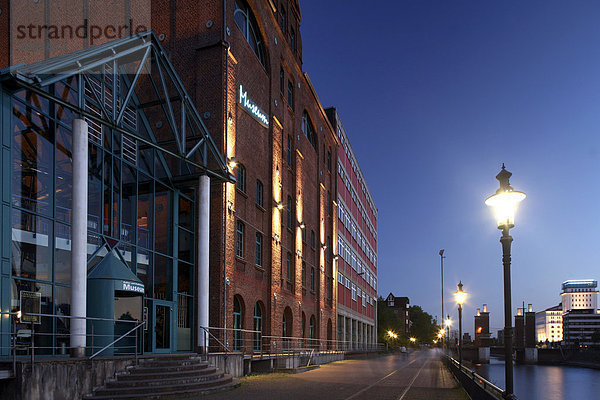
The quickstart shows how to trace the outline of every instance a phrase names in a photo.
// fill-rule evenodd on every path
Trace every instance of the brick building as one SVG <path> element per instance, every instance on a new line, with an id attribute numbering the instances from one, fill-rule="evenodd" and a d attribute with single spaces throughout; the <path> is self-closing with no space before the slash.
<path id="1" fill-rule="evenodd" d="M 339 140 L 337 172 L 338 236 L 338 275 L 337 296 L 338 340 L 346 342 L 353 348 L 376 343 L 377 261 L 377 209 L 338 113 L 335 108 L 328 108 L 326 112 Z"/>
<path id="2" fill-rule="evenodd" d="M 391 308 L 396 315 L 399 316 L 403 323 L 403 334 L 407 336 L 410 332 L 410 303 L 408 297 L 397 297 L 390 293 L 385 300 L 387 307 Z"/>
<path id="3" fill-rule="evenodd" d="M 337 242 L 335 209 L 337 139 L 307 74 L 302 71 L 301 13 L 297 1 L 207 1 L 197 8 L 197 1 L 178 1 L 176 8 L 169 1 L 154 1 L 152 26 L 164 43 L 175 68 L 183 77 L 184 85 L 193 89 L 193 99 L 218 147 L 231 162 L 238 183 L 213 187 L 211 195 L 210 306 L 210 326 L 257 330 L 267 335 L 307 338 L 335 339 L 334 256 Z M 253 334 L 238 336 L 225 338 L 234 349 L 258 348 L 261 344 Z"/>

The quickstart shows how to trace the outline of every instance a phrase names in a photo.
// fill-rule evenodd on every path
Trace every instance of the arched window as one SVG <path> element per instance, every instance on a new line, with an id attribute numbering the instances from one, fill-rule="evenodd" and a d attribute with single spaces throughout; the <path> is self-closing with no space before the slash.
<path id="1" fill-rule="evenodd" d="M 233 351 L 241 351 L 243 342 L 242 337 L 242 332 L 238 330 L 243 329 L 243 306 L 242 301 L 239 295 L 235 295 L 233 303 L 233 329 L 234 327 L 233 335 Z"/>
<path id="2" fill-rule="evenodd" d="M 258 58 L 262 65 L 266 68 L 266 51 L 264 45 L 264 41 L 260 32 L 255 18 L 247 3 L 242 0 L 236 0 L 235 4 L 234 17 L 236 23 L 248 43 Z"/>
<path id="3" fill-rule="evenodd" d="M 236 170 L 236 187 L 240 190 L 245 193 L 246 191 L 246 171 L 245 167 L 241 164 L 238 164 Z"/>
<path id="4" fill-rule="evenodd" d="M 317 149 L 317 145 L 316 132 L 314 128 L 314 126 L 307 111 L 304 111 L 302 118 L 302 130 L 305 135 L 308 139 L 314 148 Z"/>
<path id="5" fill-rule="evenodd" d="M 254 335 L 254 351 L 261 351 L 262 338 L 263 324 L 262 318 L 263 320 L 263 313 L 261 303 L 257 302 L 254 309 L 254 331 L 256 331 Z"/>
<path id="6" fill-rule="evenodd" d="M 304 261 L 302 261 L 302 277 L 301 275 L 302 282 L 302 287 L 305 288 L 306 286 L 306 262 Z"/>
<path id="7" fill-rule="evenodd" d="M 315 327 L 316 323 L 314 315 L 311 315 L 309 325 L 309 338 L 312 339 L 310 340 L 315 339 Z M 314 346 L 314 343 L 310 343 L 313 344 Z"/>

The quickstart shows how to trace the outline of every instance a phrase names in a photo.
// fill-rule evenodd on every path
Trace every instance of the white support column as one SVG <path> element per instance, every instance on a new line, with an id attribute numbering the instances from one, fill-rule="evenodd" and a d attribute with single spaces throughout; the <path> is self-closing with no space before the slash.
<path id="1" fill-rule="evenodd" d="M 199 177 L 197 202 L 198 226 L 197 251 L 198 266 L 197 281 L 197 286 L 198 290 L 197 297 L 198 301 L 197 336 L 197 342 L 198 350 L 204 352 L 208 352 L 208 335 L 202 327 L 209 327 L 209 242 L 210 226 L 209 222 L 210 214 L 210 179 L 206 174 Z"/>
<path id="2" fill-rule="evenodd" d="M 86 345 L 87 285 L 87 226 L 88 204 L 88 124 L 82 119 L 74 119 L 72 126 L 73 149 L 72 162 L 73 177 L 72 214 L 71 268 L 71 317 L 78 317 L 71 320 L 70 335 L 71 357 L 84 357 Z"/>
<path id="3" fill-rule="evenodd" d="M 342 331 L 342 349 L 346 350 L 347 349 L 346 334 L 346 317 L 344 316 L 342 316 L 342 326 L 343 324 Z"/>

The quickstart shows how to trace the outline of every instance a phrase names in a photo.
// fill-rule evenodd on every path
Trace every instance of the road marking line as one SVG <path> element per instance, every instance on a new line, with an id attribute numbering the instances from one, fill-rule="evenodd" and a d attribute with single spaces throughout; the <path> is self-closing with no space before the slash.
<path id="1" fill-rule="evenodd" d="M 380 382 L 389 377 L 397 372 L 401 369 L 406 367 L 417 361 L 416 357 L 415 359 L 400 368 L 397 369 L 393 371 L 384 377 L 380 379 L 374 383 L 362 389 L 349 397 L 348 397 L 344 400 L 348 400 L 352 399 L 361 394 L 372 387 L 376 385 Z"/>
<path id="2" fill-rule="evenodd" d="M 406 395 L 412 386 L 424 367 L 424 366 L 431 360 L 427 359 L 426 360 L 422 366 L 406 388 L 405 390 L 399 398 L 398 400 L 403 400 Z"/>

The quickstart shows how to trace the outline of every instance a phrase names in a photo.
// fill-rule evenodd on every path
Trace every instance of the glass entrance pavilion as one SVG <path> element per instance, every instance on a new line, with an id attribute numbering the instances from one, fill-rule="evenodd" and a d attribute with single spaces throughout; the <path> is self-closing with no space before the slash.
<path id="1" fill-rule="evenodd" d="M 189 351 L 199 344 L 200 321 L 207 312 L 202 299 L 207 299 L 201 279 L 208 266 L 198 254 L 208 248 L 207 222 L 199 198 L 211 182 L 221 183 L 233 180 L 226 165 L 154 34 L 147 32 L 33 64 L 16 66 L 0 71 L 1 195 L 0 263 L 1 355 L 10 355 L 10 331 L 33 328 L 36 354 L 66 354 L 73 346 L 73 317 L 76 304 L 84 311 L 77 316 L 89 318 L 109 300 L 114 319 L 146 322 L 140 329 L 140 341 L 145 352 Z M 116 278 L 114 297 L 100 295 L 73 280 L 77 270 L 101 279 L 112 270 Z M 78 155 L 74 143 L 78 125 L 85 128 L 87 155 Z M 89 355 L 94 333 L 89 320 L 83 320 L 84 343 Z M 77 235 L 73 232 L 84 232 L 81 254 L 87 262 L 84 268 L 76 262 Z M 74 177 L 87 164 L 87 189 L 74 183 Z M 78 219 L 76 210 L 87 207 L 86 218 Z M 87 199 L 87 204 L 76 204 L 80 198 Z M 115 325 L 114 336 L 123 331 Z M 134 300 L 136 290 L 142 301 Z"/>

